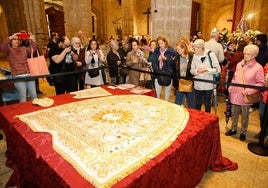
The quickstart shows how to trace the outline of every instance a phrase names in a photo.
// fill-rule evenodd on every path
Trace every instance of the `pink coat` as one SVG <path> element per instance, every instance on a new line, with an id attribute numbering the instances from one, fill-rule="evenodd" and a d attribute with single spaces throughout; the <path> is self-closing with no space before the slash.
<path id="1" fill-rule="evenodd" d="M 245 64 L 244 60 L 241 61 L 237 64 L 233 79 L 232 78 L 232 83 L 244 84 L 258 86 L 263 86 L 264 84 L 264 79 L 263 68 L 255 59 L 253 60 L 247 64 Z M 242 94 L 244 89 L 249 95 L 254 93 L 258 90 L 251 88 L 245 88 L 234 86 L 230 86 L 229 88 L 230 96 L 230 100 L 232 104 L 241 105 L 252 105 L 250 104 L 245 104 L 243 101 L 244 95 Z M 242 68 L 243 66 L 244 77 L 245 83 L 243 83 L 242 74 Z"/>

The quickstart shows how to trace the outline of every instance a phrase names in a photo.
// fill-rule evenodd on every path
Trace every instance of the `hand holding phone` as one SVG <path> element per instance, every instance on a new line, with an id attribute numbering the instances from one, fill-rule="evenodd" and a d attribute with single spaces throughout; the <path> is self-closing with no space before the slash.
<path id="1" fill-rule="evenodd" d="M 17 35 L 19 39 L 29 39 L 30 38 L 30 34 L 28 33 L 18 33 Z"/>

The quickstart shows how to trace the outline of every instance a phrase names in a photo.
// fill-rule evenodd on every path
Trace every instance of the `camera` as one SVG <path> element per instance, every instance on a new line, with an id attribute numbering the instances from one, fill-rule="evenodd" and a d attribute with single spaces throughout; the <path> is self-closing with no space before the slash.
<path id="1" fill-rule="evenodd" d="M 29 39 L 30 38 L 30 34 L 28 33 L 21 33 L 17 34 L 18 38 L 21 39 Z"/>
<path id="2" fill-rule="evenodd" d="M 76 54 L 78 54 L 78 52 L 72 45 L 71 47 L 71 51 Z"/>

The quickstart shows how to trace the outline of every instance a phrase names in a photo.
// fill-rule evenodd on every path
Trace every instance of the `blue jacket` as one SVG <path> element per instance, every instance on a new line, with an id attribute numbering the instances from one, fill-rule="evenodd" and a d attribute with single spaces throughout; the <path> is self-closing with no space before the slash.
<path id="1" fill-rule="evenodd" d="M 177 54 L 173 48 L 169 46 L 164 54 L 164 55 L 167 59 L 164 61 L 162 69 L 160 69 L 159 65 L 159 61 L 158 59 L 160 55 L 160 49 L 158 46 L 158 49 L 157 47 L 152 55 L 152 65 L 153 71 L 155 74 L 155 78 L 159 80 L 157 81 L 164 82 L 164 83 L 158 83 L 161 85 L 170 85 L 167 83 L 170 83 L 175 72 L 175 64 L 174 60 Z M 167 76 L 159 75 L 161 74 L 167 74 L 171 76 Z M 167 84 L 164 84 L 165 82 Z M 159 74 L 157 73 L 161 73 Z"/>

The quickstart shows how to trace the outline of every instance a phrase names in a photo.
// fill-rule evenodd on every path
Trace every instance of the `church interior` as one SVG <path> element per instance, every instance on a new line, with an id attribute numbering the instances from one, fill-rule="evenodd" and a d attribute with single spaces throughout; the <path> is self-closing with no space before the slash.
<path id="1" fill-rule="evenodd" d="M 8 36 L 21 30 L 25 30 L 35 34 L 39 49 L 43 54 L 47 54 L 46 47 L 52 32 L 56 32 L 61 36 L 66 36 L 70 37 L 77 36 L 78 31 L 82 31 L 87 38 L 95 38 L 99 40 L 108 40 L 112 38 L 120 41 L 124 36 L 132 36 L 138 38 L 144 36 L 149 40 L 155 39 L 158 35 L 163 35 L 167 36 L 172 46 L 182 37 L 188 37 L 189 39 L 195 35 L 197 31 L 201 31 L 203 35 L 203 40 L 209 40 L 211 31 L 215 29 L 223 34 L 226 38 L 239 37 L 243 35 L 246 31 L 252 31 L 253 35 L 257 31 L 263 33 L 268 34 L 268 0 L 262 0 L 186 0 L 132 0 L 79 0 L 75 1 L 71 0 L 37 0 L 33 1 L 25 0 L 0 0 L 0 41 L 4 40 Z M 253 153 L 247 148 L 249 143 L 260 141 L 253 136 L 259 132 L 260 122 L 258 109 L 254 109 L 250 114 L 247 141 L 241 142 L 238 135 L 227 137 L 224 134 L 231 122 L 227 125 L 224 112 L 226 107 L 225 97 L 219 94 L 218 99 L 219 100 L 217 114 L 219 121 L 220 138 L 222 154 L 238 164 L 238 169 L 233 171 L 224 171 L 216 172 L 212 170 L 207 170 L 204 174 L 200 182 L 195 187 L 200 188 L 225 187 L 248 187 L 257 188 L 266 187 L 268 178 L 268 160 L 267 156 L 263 156 Z M 0 124 L 0 132 L 5 136 L 0 142 L 0 188 L 5 186 L 14 171 L 6 165 L 6 151 L 7 147 L 6 138 Z M 37 95 L 41 97 L 51 97 L 55 95 L 54 87 L 53 89 L 44 78 L 39 78 L 40 88 L 43 94 Z M 8 63 L 4 56 L 0 52 L 0 67 L 7 67 Z M 170 101 L 174 103 L 174 96 L 171 96 Z M 247 26 L 241 26 L 241 22 Z"/>

